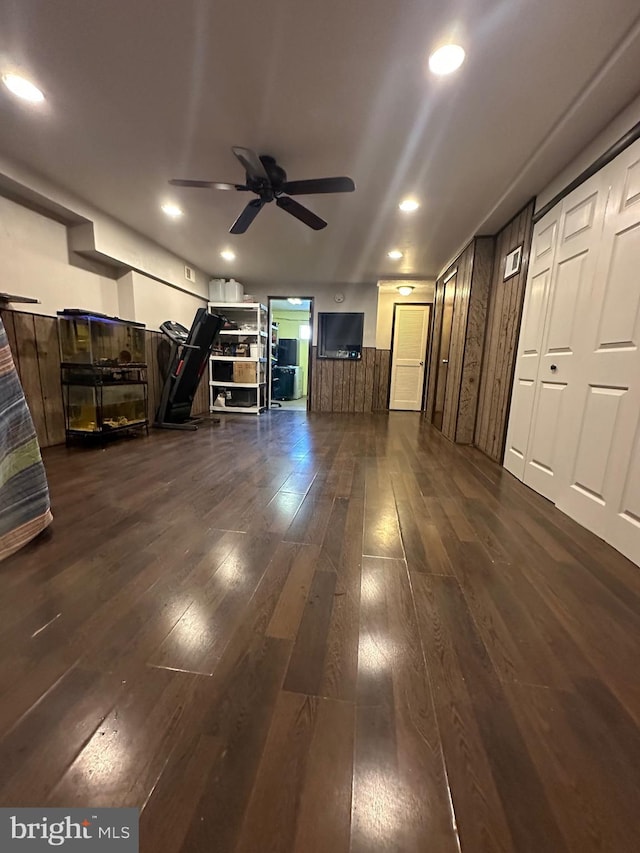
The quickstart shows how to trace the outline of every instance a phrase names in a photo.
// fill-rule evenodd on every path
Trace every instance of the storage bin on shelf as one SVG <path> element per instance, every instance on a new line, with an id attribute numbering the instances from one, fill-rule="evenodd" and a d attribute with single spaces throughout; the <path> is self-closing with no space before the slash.
<path id="1" fill-rule="evenodd" d="M 257 383 L 257 376 L 256 361 L 235 361 L 233 364 L 233 381 L 240 383 Z"/>

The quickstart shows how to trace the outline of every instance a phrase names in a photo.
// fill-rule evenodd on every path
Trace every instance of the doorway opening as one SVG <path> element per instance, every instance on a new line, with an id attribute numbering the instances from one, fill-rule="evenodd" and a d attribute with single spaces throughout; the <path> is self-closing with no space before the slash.
<path id="1" fill-rule="evenodd" d="M 313 329 L 313 297 L 288 297 L 269 297 L 270 368 L 269 397 L 271 407 L 297 411 L 307 411 L 309 407 L 309 380 L 311 344 Z"/>

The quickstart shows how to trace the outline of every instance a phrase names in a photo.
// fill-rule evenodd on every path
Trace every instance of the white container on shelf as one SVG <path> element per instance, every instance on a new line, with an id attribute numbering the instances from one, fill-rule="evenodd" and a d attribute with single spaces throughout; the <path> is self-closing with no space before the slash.
<path id="1" fill-rule="evenodd" d="M 243 301 L 243 296 L 244 290 L 243 285 L 233 279 L 232 279 L 224 283 L 224 301 L 234 303 L 239 303 Z"/>
<path id="2" fill-rule="evenodd" d="M 209 301 L 214 302 L 226 301 L 225 298 L 225 279 L 211 279 L 209 283 Z"/>

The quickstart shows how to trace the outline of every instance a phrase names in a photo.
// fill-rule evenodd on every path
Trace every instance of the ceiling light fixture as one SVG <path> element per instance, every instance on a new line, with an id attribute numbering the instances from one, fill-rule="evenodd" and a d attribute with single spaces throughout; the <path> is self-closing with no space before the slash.
<path id="1" fill-rule="evenodd" d="M 432 53 L 429 58 L 429 67 L 432 73 L 441 76 L 450 74 L 459 68 L 465 60 L 465 51 L 461 46 L 453 44 L 449 44 L 441 47 Z"/>
<path id="2" fill-rule="evenodd" d="M 398 208 L 404 212 L 413 212 L 419 208 L 420 206 L 419 202 L 412 198 L 408 198 L 401 201 Z"/>
<path id="3" fill-rule="evenodd" d="M 176 205 L 172 203 L 166 203 L 161 206 L 162 211 L 168 216 L 172 218 L 178 218 L 183 215 L 183 211 Z"/>
<path id="4" fill-rule="evenodd" d="M 403 253 L 401 251 L 397 250 L 392 250 L 387 253 L 389 258 L 393 260 L 398 260 L 402 258 L 403 257 Z"/>
<path id="5" fill-rule="evenodd" d="M 236 256 L 234 252 L 231 250 L 223 250 L 220 254 L 222 258 L 226 260 L 227 261 L 231 261 L 235 260 Z"/>
<path id="6" fill-rule="evenodd" d="M 397 287 L 399 294 L 403 296 L 408 296 L 414 291 L 414 286 L 402 285 Z"/>
<path id="7" fill-rule="evenodd" d="M 11 73 L 2 74 L 2 82 L 13 94 L 22 99 L 32 103 L 41 103 L 44 99 L 44 95 L 42 91 L 32 83 L 19 75 Z"/>

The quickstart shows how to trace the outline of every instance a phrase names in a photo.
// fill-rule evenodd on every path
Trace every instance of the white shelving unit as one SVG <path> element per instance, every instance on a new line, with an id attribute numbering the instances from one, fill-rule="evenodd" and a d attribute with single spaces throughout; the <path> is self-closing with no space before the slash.
<path id="1" fill-rule="evenodd" d="M 268 352 L 267 307 L 259 303 L 236 303 L 210 302 L 208 306 L 211 313 L 223 315 L 239 328 L 221 330 L 218 343 L 218 351 L 210 356 L 210 411 L 218 413 L 241 413 L 258 415 L 267 409 L 267 374 Z M 225 406 L 216 406 L 215 402 L 220 394 L 225 394 Z"/>

